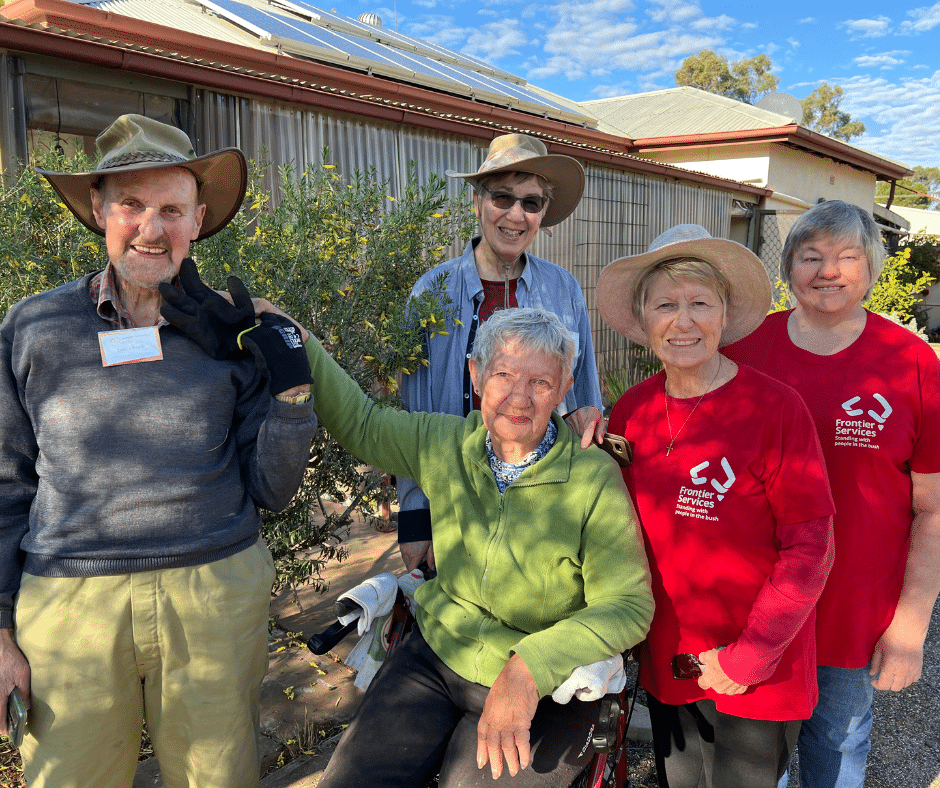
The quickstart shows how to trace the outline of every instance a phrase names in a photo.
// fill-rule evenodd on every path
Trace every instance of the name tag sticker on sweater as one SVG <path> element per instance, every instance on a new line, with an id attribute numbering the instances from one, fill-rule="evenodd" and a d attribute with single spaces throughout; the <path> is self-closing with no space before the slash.
<path id="1" fill-rule="evenodd" d="M 125 364 L 159 360 L 163 358 L 158 326 L 103 332 L 98 333 L 99 344 L 104 367 Z"/>

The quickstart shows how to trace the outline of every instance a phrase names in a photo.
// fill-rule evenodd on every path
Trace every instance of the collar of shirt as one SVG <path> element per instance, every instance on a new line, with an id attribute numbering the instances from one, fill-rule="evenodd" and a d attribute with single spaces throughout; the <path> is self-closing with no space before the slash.
<path id="1" fill-rule="evenodd" d="M 105 269 L 93 277 L 89 283 L 89 294 L 92 300 L 96 303 L 98 315 L 117 329 L 125 329 L 134 328 L 130 313 L 126 310 L 121 302 L 118 288 L 115 279 L 115 270 L 110 260 Z M 161 327 L 170 323 L 161 315 L 155 326 Z M 181 290 L 178 276 L 173 279 L 172 284 Z"/>
<path id="2" fill-rule="evenodd" d="M 464 281 L 471 299 L 479 300 L 483 295 L 483 285 L 476 267 L 475 258 L 475 249 L 483 236 L 475 236 L 468 244 L 462 256 L 462 265 Z M 520 280 L 525 283 L 526 288 L 532 288 L 532 277 L 536 274 L 530 262 L 530 257 L 527 252 L 522 252 L 523 266 L 521 275 L 516 279 L 517 287 Z"/>
<path id="3" fill-rule="evenodd" d="M 488 432 L 485 441 L 485 449 L 499 489 L 502 495 L 508 486 L 518 478 L 526 468 L 534 464 L 545 456 L 554 444 L 557 438 L 558 430 L 553 421 L 550 420 L 544 437 L 538 446 L 518 464 L 509 463 L 501 460 L 496 456 L 492 446 L 491 439 Z"/>

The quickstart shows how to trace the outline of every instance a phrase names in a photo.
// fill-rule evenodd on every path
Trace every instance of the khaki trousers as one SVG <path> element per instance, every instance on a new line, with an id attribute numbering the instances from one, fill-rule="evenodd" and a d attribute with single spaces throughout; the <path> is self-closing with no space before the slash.
<path id="1" fill-rule="evenodd" d="M 32 669 L 32 703 L 22 753 L 29 788 L 130 788 L 137 764 L 142 722 L 145 718 L 166 788 L 251 788 L 258 785 L 259 765 L 257 745 L 260 685 L 267 669 L 267 621 L 274 566 L 267 548 L 261 541 L 231 557 L 200 566 L 94 578 L 52 578 L 24 575 L 16 605 L 16 638 Z"/>

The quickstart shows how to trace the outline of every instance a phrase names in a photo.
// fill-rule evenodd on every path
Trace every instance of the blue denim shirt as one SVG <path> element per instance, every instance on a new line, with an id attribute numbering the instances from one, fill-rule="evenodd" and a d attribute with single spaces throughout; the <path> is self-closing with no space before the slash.
<path id="1" fill-rule="evenodd" d="M 420 277 L 410 293 L 415 297 L 433 287 L 442 273 L 447 273 L 445 291 L 462 326 L 448 320 L 446 336 L 439 334 L 427 340 L 429 365 L 402 377 L 402 397 L 404 408 L 410 412 L 439 412 L 462 415 L 469 411 L 472 393 L 467 366 L 470 353 L 469 341 L 477 326 L 477 313 L 483 298 L 483 287 L 475 265 L 474 250 L 480 239 L 471 239 L 461 256 L 440 264 Z M 522 275 L 517 283 L 516 295 L 518 306 L 542 308 L 555 313 L 576 338 L 578 350 L 573 371 L 574 381 L 563 403 L 563 413 L 588 404 L 602 408 L 601 396 L 587 306 L 578 282 L 571 273 L 551 262 L 526 253 Z M 430 519 L 427 513 L 427 498 L 412 480 L 398 477 L 397 487 L 400 504 L 399 523 L 399 541 L 406 542 L 430 539 Z"/>

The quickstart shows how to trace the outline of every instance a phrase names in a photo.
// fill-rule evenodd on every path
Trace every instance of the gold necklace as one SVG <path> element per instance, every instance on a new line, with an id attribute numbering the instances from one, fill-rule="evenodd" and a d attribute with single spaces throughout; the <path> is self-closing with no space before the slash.
<path id="1" fill-rule="evenodd" d="M 719 356 L 719 364 L 714 377 L 703 393 L 698 399 L 685 420 L 677 432 L 673 436 L 668 407 L 668 396 L 666 390 L 665 380 L 664 383 L 664 402 L 671 443 L 667 446 L 666 453 L 668 457 L 674 447 L 675 441 L 686 425 L 697 407 L 716 381 L 721 369 L 723 357 Z"/>

